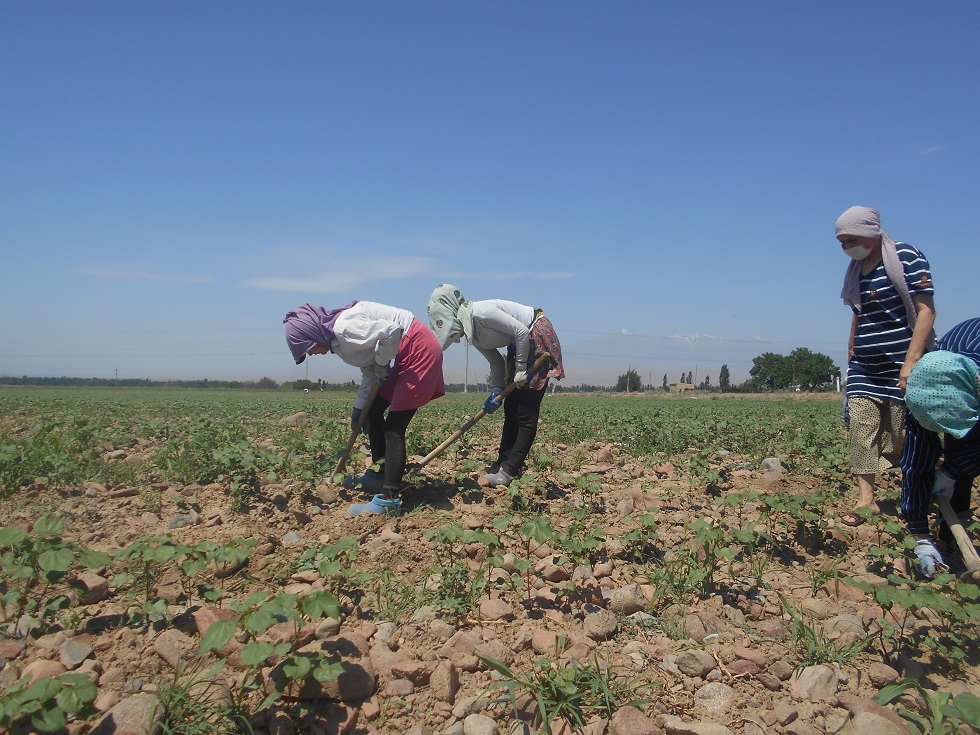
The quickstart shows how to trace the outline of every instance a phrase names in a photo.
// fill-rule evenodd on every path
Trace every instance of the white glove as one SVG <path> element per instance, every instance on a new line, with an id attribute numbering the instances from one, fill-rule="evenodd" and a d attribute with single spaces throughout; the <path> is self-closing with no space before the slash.
<path id="1" fill-rule="evenodd" d="M 516 373 L 514 377 L 514 383 L 520 388 L 525 386 L 528 382 L 529 378 L 526 370 L 521 370 Z"/>
<path id="2" fill-rule="evenodd" d="M 388 378 L 391 371 L 391 367 L 387 364 L 379 365 L 376 364 L 374 368 L 374 373 L 380 382 L 384 382 Z"/>
<path id="3" fill-rule="evenodd" d="M 938 469 L 935 474 L 935 480 L 931 496 L 936 497 L 940 496 L 944 497 L 948 500 L 952 498 L 954 489 L 955 481 L 944 469 Z"/>

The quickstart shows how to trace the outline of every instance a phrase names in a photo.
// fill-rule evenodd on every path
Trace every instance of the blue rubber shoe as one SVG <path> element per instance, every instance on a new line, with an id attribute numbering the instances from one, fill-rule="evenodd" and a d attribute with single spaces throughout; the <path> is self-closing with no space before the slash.
<path id="1" fill-rule="evenodd" d="M 384 474 L 368 469 L 361 476 L 344 478 L 340 485 L 348 489 L 354 489 L 358 487 L 366 492 L 378 492 L 383 488 Z"/>
<path id="2" fill-rule="evenodd" d="M 378 493 L 369 503 L 356 503 L 351 505 L 348 510 L 348 514 L 352 517 L 356 517 L 360 515 L 383 515 L 396 516 L 400 515 L 401 507 L 401 501 L 397 498 L 389 498 Z"/>

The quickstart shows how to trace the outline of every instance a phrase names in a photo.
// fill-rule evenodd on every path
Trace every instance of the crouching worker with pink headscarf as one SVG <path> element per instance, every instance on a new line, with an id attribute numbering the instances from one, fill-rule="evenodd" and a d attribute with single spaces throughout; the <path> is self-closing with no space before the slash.
<path id="1" fill-rule="evenodd" d="M 351 424 L 355 425 L 371 393 L 380 380 L 381 386 L 369 408 L 365 429 L 369 438 L 373 463 L 383 463 L 383 473 L 369 468 L 362 476 L 344 481 L 346 488 L 358 485 L 365 490 L 377 493 L 369 503 L 353 504 L 349 510 L 349 515 L 372 514 L 397 515 L 401 509 L 400 489 L 406 463 L 405 439 L 407 427 L 418 408 L 445 394 L 442 350 L 434 334 L 409 311 L 370 301 L 356 301 L 329 312 L 322 307 L 305 304 L 288 313 L 284 320 L 287 343 L 297 364 L 301 364 L 308 355 L 336 354 L 347 364 L 360 368 L 362 373 L 361 385 L 354 403 Z"/>

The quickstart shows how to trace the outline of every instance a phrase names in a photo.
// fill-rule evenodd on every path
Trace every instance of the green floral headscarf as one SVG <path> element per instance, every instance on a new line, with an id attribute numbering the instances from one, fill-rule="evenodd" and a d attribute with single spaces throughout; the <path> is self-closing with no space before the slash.
<path id="1" fill-rule="evenodd" d="M 440 343 L 442 349 L 446 350 L 459 336 L 464 335 L 470 340 L 473 333 L 473 313 L 471 303 L 465 300 L 457 287 L 449 284 L 440 284 L 433 292 L 430 298 L 427 311 L 430 326 Z"/>
<path id="2" fill-rule="evenodd" d="M 917 362 L 908 379 L 905 397 L 907 407 L 919 423 L 929 431 L 948 434 L 958 439 L 963 438 L 977 423 L 980 418 L 980 398 L 978 398 L 980 369 L 973 360 L 953 352 L 938 350 L 925 355 Z"/>

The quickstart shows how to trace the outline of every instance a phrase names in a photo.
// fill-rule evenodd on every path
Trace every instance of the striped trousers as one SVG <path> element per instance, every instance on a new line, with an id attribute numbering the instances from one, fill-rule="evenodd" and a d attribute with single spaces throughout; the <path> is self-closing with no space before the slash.
<path id="1" fill-rule="evenodd" d="M 947 435 L 941 440 L 938 434 L 924 429 L 907 410 L 905 416 L 906 435 L 901 458 L 902 478 L 901 509 L 910 533 L 917 536 L 928 534 L 928 510 L 938 462 L 943 458 L 943 467 L 955 480 L 954 493 L 949 503 L 955 512 L 960 513 L 970 510 L 973 479 L 980 475 L 980 424 L 976 425 L 964 438 L 958 439 Z M 980 364 L 980 318 L 965 321 L 955 326 L 937 342 L 936 348 L 967 356 Z"/>

